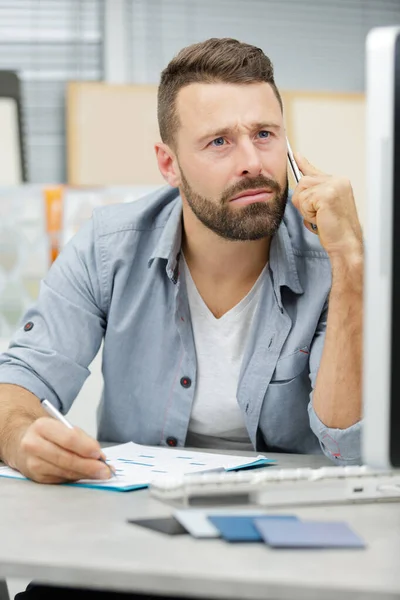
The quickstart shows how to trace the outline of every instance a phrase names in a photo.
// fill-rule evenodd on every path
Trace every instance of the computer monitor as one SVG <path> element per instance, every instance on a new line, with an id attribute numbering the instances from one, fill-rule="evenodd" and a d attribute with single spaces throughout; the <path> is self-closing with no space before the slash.
<path id="1" fill-rule="evenodd" d="M 363 403 L 364 417 L 362 441 L 363 463 L 376 468 L 400 468 L 400 26 L 374 29 L 369 33 L 366 44 L 367 108 L 366 124 L 367 130 L 367 226 L 365 232 L 366 260 L 365 277 L 363 387 Z"/>

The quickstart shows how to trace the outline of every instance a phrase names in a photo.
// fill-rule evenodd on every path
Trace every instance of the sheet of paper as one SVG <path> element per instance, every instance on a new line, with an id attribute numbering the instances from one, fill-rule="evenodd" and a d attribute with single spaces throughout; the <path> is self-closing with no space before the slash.
<path id="1" fill-rule="evenodd" d="M 267 465 L 276 462 L 261 455 L 250 457 L 208 453 L 141 445 L 130 442 L 104 449 L 107 461 L 116 469 L 116 475 L 108 480 L 81 480 L 71 485 L 102 488 L 125 491 L 147 487 L 150 482 L 157 478 L 166 476 L 178 477 L 186 474 L 204 471 L 223 469 L 228 470 L 257 466 L 261 464 Z M 0 467 L 0 476 L 25 479 L 20 473 L 8 467 Z"/>

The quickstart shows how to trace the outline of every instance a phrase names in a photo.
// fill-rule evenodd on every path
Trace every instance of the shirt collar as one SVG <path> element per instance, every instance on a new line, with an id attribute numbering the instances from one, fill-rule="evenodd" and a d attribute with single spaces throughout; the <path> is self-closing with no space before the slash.
<path id="1" fill-rule="evenodd" d="M 169 278 L 176 282 L 177 278 L 177 272 L 179 265 L 179 255 L 181 250 L 182 236 L 182 201 L 180 196 L 174 200 L 174 205 L 170 213 L 154 251 L 148 262 L 149 268 L 156 258 L 163 259 L 167 261 L 166 271 Z"/>
<path id="2" fill-rule="evenodd" d="M 274 288 L 279 300 L 281 296 L 279 288 L 286 286 L 295 293 L 300 294 L 305 293 L 300 282 L 292 245 L 288 229 L 283 219 L 277 232 L 272 238 L 270 250 L 270 267 L 273 274 Z M 288 202 L 291 201 L 289 196 Z"/>
<path id="3" fill-rule="evenodd" d="M 277 232 L 273 237 L 271 242 L 269 263 L 273 274 L 275 292 L 280 300 L 280 287 L 285 286 L 291 289 L 294 293 L 303 294 L 303 289 L 299 280 L 293 249 L 288 230 L 284 220 L 283 219 Z M 149 267 L 156 258 L 167 260 L 166 270 L 169 278 L 176 282 L 182 239 L 182 201 L 179 195 L 174 201 L 174 205 L 169 216 L 162 233 L 153 253 L 148 262 Z M 291 202 L 291 193 L 287 201 Z"/>

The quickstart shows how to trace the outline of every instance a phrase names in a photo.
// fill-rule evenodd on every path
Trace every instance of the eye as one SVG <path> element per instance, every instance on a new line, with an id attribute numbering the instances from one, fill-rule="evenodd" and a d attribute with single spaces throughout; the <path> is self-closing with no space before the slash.
<path id="1" fill-rule="evenodd" d="M 211 145 L 218 147 L 220 147 L 224 145 L 225 141 L 226 140 L 222 137 L 218 137 L 220 138 L 217 138 L 211 142 Z"/>
<path id="2" fill-rule="evenodd" d="M 261 139 L 267 139 L 271 136 L 271 132 L 264 130 L 263 130 L 258 133 L 258 134 Z"/>

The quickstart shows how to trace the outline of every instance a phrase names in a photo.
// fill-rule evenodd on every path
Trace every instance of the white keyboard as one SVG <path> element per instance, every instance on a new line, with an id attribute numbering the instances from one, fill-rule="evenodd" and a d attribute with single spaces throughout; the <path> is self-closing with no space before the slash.
<path id="1" fill-rule="evenodd" d="M 346 467 L 333 467 L 290 469 L 275 469 L 268 468 L 254 471 L 216 472 L 193 474 L 175 478 L 165 477 L 152 481 L 149 487 L 151 494 L 161 500 L 187 505 L 198 506 L 222 504 L 244 504 L 248 503 L 266 506 L 290 506 L 360 502 L 391 501 L 400 500 L 400 471 L 376 471 L 364 466 L 348 466 Z"/>

